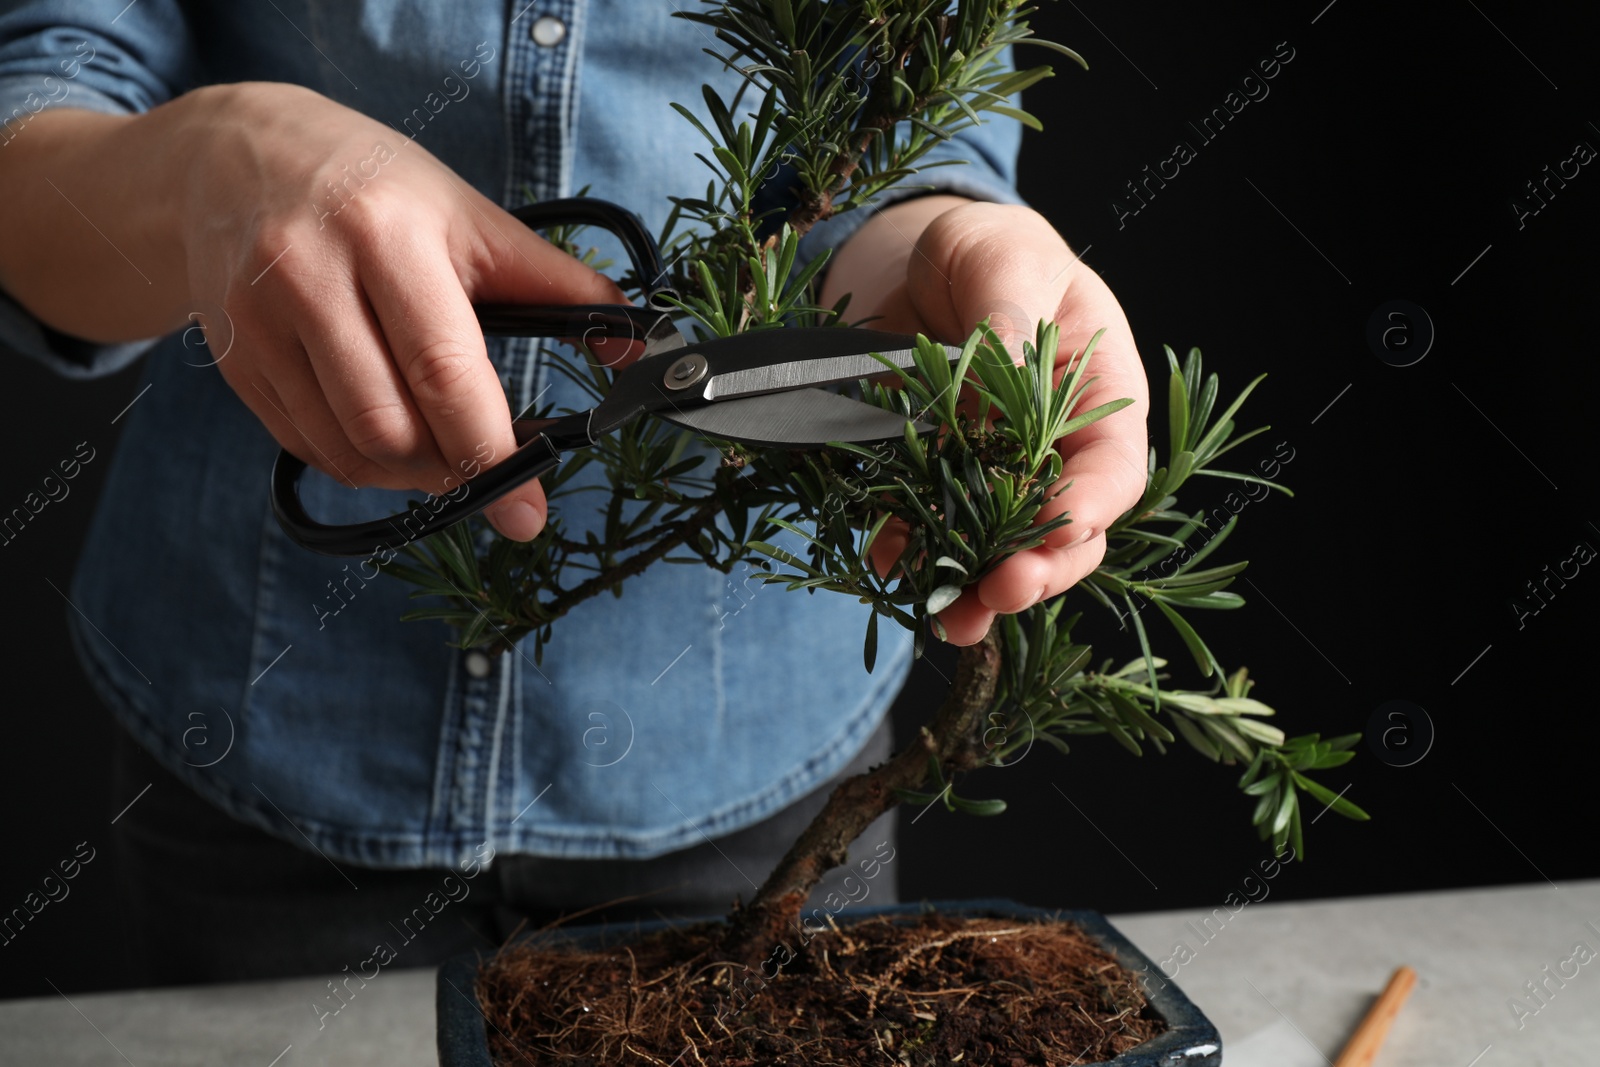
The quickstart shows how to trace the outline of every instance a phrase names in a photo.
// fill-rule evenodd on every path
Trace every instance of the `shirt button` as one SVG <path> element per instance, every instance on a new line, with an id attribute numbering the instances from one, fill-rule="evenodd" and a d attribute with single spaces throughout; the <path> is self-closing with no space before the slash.
<path id="1" fill-rule="evenodd" d="M 490 657 L 484 652 L 474 648 L 466 654 L 464 663 L 467 674 L 476 679 L 484 679 L 490 674 L 492 665 Z"/>
<path id="2" fill-rule="evenodd" d="M 566 33 L 565 23 L 558 17 L 550 15 L 545 15 L 535 19 L 530 28 L 530 35 L 532 40 L 541 47 L 554 47 L 558 45 L 564 40 Z"/>

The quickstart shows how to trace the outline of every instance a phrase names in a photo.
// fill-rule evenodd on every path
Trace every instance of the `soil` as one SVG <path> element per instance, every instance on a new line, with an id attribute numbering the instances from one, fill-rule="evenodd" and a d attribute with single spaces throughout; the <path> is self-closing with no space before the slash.
<path id="1" fill-rule="evenodd" d="M 798 931 L 756 970 L 727 964 L 717 954 L 720 923 L 684 926 L 600 950 L 576 950 L 548 931 L 504 949 L 484 964 L 477 985 L 495 1065 L 590 1067 L 654 1064 L 658 1067 L 877 1064 L 1067 1067 L 1104 1061 L 1164 1031 L 1164 1022 L 1148 1008 L 1139 980 L 1073 924 L 1038 922 L 929 914 L 908 919 L 874 918 L 847 926 Z"/>

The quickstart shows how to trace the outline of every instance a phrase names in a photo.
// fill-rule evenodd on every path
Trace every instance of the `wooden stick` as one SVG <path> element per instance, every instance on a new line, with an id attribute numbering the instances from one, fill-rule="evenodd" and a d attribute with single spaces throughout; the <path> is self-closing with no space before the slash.
<path id="1" fill-rule="evenodd" d="M 1411 967 L 1402 965 L 1393 972 L 1385 988 L 1374 1003 L 1339 1056 L 1334 1067 L 1370 1067 L 1374 1060 L 1394 1020 L 1410 993 L 1416 981 L 1416 973 Z"/>

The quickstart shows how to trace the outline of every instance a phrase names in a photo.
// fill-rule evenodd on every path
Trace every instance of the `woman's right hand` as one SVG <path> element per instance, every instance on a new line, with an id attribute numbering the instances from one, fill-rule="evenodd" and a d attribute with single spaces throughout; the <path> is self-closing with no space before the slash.
<path id="1" fill-rule="evenodd" d="M 445 492 L 515 450 L 509 410 L 472 309 L 472 303 L 616 303 L 624 299 L 614 284 L 541 238 L 459 178 L 425 149 L 378 122 L 303 88 L 268 82 L 219 87 L 195 116 L 193 136 L 205 146 L 185 194 L 193 210 L 181 221 L 191 293 L 199 304 L 220 306 L 232 322 L 232 350 L 217 366 L 231 387 L 287 451 L 346 484 Z M 546 505 L 538 482 L 530 482 L 487 509 L 486 517 L 506 537 L 528 540 L 543 526 Z"/>
<path id="2" fill-rule="evenodd" d="M 0 283 L 52 327 L 93 341 L 131 340 L 202 324 L 219 373 L 285 450 L 345 484 L 444 493 L 515 451 L 511 415 L 472 308 L 473 303 L 615 303 L 624 299 L 614 284 L 532 232 L 415 143 L 390 128 L 306 88 L 278 83 L 242 83 L 201 88 L 136 117 L 46 110 L 9 151 L 0 186 L 25 185 L 34 207 L 56 211 L 60 233 L 90 220 L 107 240 L 78 242 L 74 258 L 43 274 L 0 262 Z M 484 511 L 490 522 L 507 537 L 529 540 L 542 528 L 546 508 L 542 489 L 531 480 Z"/>

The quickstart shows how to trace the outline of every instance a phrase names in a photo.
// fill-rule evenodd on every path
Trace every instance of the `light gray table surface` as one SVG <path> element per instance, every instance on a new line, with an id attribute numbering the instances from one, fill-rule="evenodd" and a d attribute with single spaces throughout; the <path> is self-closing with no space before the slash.
<path id="1" fill-rule="evenodd" d="M 1227 1067 L 1327 1067 L 1396 964 L 1408 963 L 1420 977 L 1378 1060 L 1378 1067 L 1575 1067 L 1600 1063 L 1600 943 L 1600 880 L 1582 882 L 1295 903 L 1265 900 L 1219 916 L 1201 909 L 1112 917 L 1116 926 L 1168 971 L 1220 1028 Z M 273 1067 L 434 1064 L 434 970 L 382 970 L 336 1015 L 321 1017 L 314 1007 L 328 977 L 243 984 L 34 998 L 0 1002 L 0 1064 Z M 1542 983 L 1542 1001 L 1529 997 L 1529 983 Z"/>

